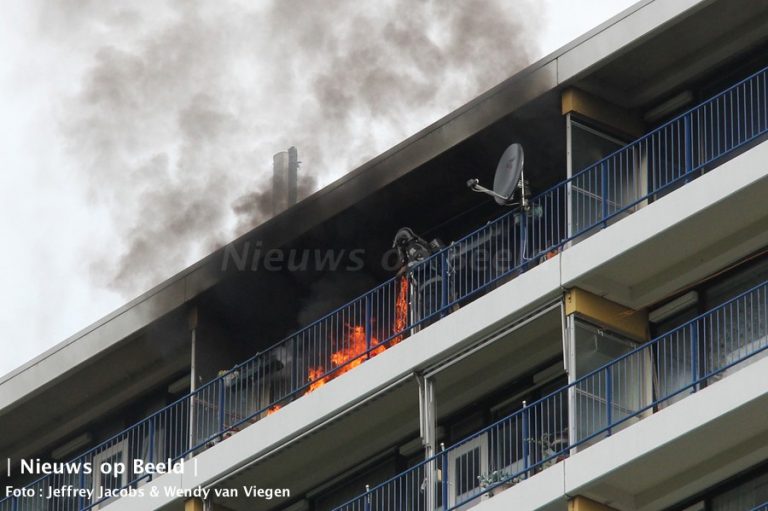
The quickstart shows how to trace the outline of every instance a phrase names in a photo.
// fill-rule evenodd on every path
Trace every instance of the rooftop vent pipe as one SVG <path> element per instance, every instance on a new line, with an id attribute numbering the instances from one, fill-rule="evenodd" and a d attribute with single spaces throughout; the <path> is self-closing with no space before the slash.
<path id="1" fill-rule="evenodd" d="M 297 202 L 297 186 L 299 161 L 296 147 L 290 147 L 287 151 L 283 151 L 278 153 L 273 156 L 273 214 L 278 214 Z"/>

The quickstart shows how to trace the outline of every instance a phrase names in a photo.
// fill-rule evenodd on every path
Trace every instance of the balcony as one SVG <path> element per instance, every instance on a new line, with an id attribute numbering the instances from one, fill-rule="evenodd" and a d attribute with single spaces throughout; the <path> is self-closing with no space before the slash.
<path id="1" fill-rule="evenodd" d="M 154 460 L 179 459 L 199 453 L 369 360 L 493 289 L 691 181 L 757 143 L 768 129 L 766 70 L 757 73 L 533 198 L 529 210 L 515 209 L 447 247 L 401 276 L 391 279 L 225 373 L 186 396 L 80 456 L 77 461 L 96 461 L 114 458 Z M 582 388 L 570 387 L 553 402 L 529 404 L 523 414 L 506 424 L 500 435 L 529 428 L 547 412 L 548 425 L 517 447 L 515 453 L 504 451 L 509 462 L 487 477 L 488 493 L 522 475 L 527 476 L 554 459 L 544 451 L 565 452 L 574 449 L 615 431 L 661 403 L 644 404 L 643 396 L 628 394 L 618 371 L 605 369 Z M 571 403 L 571 410 L 590 410 L 592 426 L 581 424 L 579 436 L 569 425 L 564 403 Z M 69 481 L 55 475 L 32 483 L 37 488 L 67 484 L 93 488 L 90 478 Z M 466 490 L 442 501 L 436 494 L 434 504 L 462 502 L 473 490 L 474 478 L 464 479 Z M 119 487 L 137 486 L 150 479 L 126 474 L 114 483 Z M 70 509 L 91 509 L 97 502 L 66 503 Z M 14 498 L 0 502 L 0 511 L 14 509 Z M 437 457 L 421 466 L 428 472 L 436 470 Z M 675 396 L 706 382 L 698 380 Z"/>
<path id="2" fill-rule="evenodd" d="M 543 471 L 547 468 L 702 389 L 713 385 L 730 374 L 764 357 L 768 352 L 768 281 L 699 316 L 694 319 L 590 372 L 568 385 L 532 403 L 524 403 L 522 409 L 460 441 L 388 481 L 380 484 L 333 511 L 386 511 L 400 509 L 418 510 L 435 509 L 449 511 L 468 508 Z"/>

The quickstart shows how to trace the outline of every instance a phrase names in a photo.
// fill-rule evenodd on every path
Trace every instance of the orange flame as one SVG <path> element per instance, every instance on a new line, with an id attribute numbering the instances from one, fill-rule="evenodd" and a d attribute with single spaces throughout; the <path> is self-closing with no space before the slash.
<path id="1" fill-rule="evenodd" d="M 408 313 L 409 305 L 408 301 L 409 283 L 407 276 L 403 275 L 401 278 L 398 294 L 396 299 L 395 310 L 394 333 L 401 333 L 390 341 L 390 346 L 398 343 L 403 339 L 403 335 L 408 323 Z"/>
<path id="2" fill-rule="evenodd" d="M 317 366 L 315 367 L 310 367 L 308 371 L 308 381 L 312 382 L 308 388 L 307 393 L 311 392 L 323 386 L 327 381 L 331 380 L 330 375 L 320 378 L 325 372 L 323 366 Z"/>
<path id="3" fill-rule="evenodd" d="M 329 381 L 339 376 L 360 365 L 364 359 L 377 353 L 382 346 L 372 350 L 371 355 L 365 355 L 367 348 L 367 336 L 364 326 L 355 325 L 350 328 L 342 348 L 332 353 L 330 357 L 332 369 L 327 375 L 323 376 L 326 371 L 323 366 L 317 366 L 309 368 L 308 373 L 308 381 L 312 382 L 309 387 L 307 392 L 311 392 L 324 385 Z M 370 337 L 371 346 L 377 346 L 379 343 L 375 337 Z"/>
<path id="4" fill-rule="evenodd" d="M 368 341 L 365 327 L 360 325 L 351 326 L 342 348 L 332 353 L 330 359 L 332 369 L 327 375 L 325 368 L 321 365 L 308 368 L 307 380 L 310 384 L 306 392 L 307 394 L 321 387 L 331 380 L 347 372 L 363 363 L 367 358 L 375 356 L 403 340 L 408 323 L 408 317 L 409 303 L 408 299 L 409 283 L 407 276 L 402 276 L 399 282 L 398 291 L 395 302 L 393 332 L 397 335 L 385 343 L 379 344 L 379 340 L 371 335 L 370 344 L 373 348 L 366 354 L 368 347 Z M 281 409 L 283 405 L 276 404 L 267 409 L 267 415 L 271 415 Z"/>
<path id="5" fill-rule="evenodd" d="M 368 343 L 365 326 L 357 325 L 351 326 L 342 348 L 332 353 L 330 359 L 332 370 L 325 375 L 326 371 L 322 365 L 308 368 L 307 380 L 310 384 L 306 393 L 310 393 L 324 385 L 329 381 L 347 372 L 363 363 L 366 359 L 375 356 L 398 343 L 404 338 L 402 332 L 407 328 L 408 312 L 408 295 L 409 283 L 407 277 L 403 275 L 399 282 L 399 287 L 395 305 L 395 314 L 393 329 L 395 333 L 401 332 L 389 341 L 380 345 L 378 339 L 371 335 L 370 346 L 374 347 L 367 355 Z"/>

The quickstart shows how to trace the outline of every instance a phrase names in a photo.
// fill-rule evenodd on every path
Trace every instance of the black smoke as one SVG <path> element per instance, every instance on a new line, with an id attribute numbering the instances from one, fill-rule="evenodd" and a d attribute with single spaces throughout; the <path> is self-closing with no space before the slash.
<path id="1" fill-rule="evenodd" d="M 72 158 L 91 200 L 109 209 L 120 247 L 96 247 L 89 255 L 95 281 L 130 295 L 144 290 L 270 216 L 271 156 L 295 144 L 299 150 L 302 197 L 357 166 L 512 74 L 529 62 L 540 14 L 536 3 L 504 0 L 388 0 L 361 2 L 354 0 L 279 0 L 256 2 L 184 0 L 150 1 L 52 0 L 41 7 L 41 33 L 85 59 L 84 71 L 73 95 L 62 100 L 60 124 Z"/>

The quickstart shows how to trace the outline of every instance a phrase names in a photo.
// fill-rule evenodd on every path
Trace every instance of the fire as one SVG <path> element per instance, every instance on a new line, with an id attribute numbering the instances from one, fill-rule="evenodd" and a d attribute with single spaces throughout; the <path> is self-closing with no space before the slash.
<path id="1" fill-rule="evenodd" d="M 282 408 L 282 405 L 276 404 L 269 408 L 267 412 L 267 416 L 268 416 L 274 413 Z"/>
<path id="2" fill-rule="evenodd" d="M 371 334 L 370 345 L 373 349 L 367 353 L 368 347 L 368 337 L 365 326 L 357 325 L 350 326 L 342 347 L 331 354 L 330 359 L 332 370 L 327 374 L 323 365 L 308 368 L 307 378 L 310 383 L 307 394 L 321 387 L 331 380 L 347 372 L 363 363 L 367 358 L 375 356 L 398 343 L 403 339 L 402 332 L 406 329 L 408 320 L 408 298 L 409 282 L 405 274 L 400 280 L 395 305 L 395 316 L 393 324 L 393 332 L 398 334 L 386 343 L 380 344 L 378 339 Z"/>
<path id="3" fill-rule="evenodd" d="M 308 373 L 308 381 L 312 382 L 309 387 L 308 392 L 311 392 L 324 385 L 329 381 L 343 374 L 360 365 L 366 357 L 377 354 L 385 349 L 384 346 L 379 346 L 379 342 L 373 335 L 370 340 L 371 346 L 378 346 L 366 355 L 368 347 L 366 330 L 364 326 L 356 325 L 351 326 L 342 347 L 331 354 L 330 358 L 332 369 L 330 373 L 324 376 L 322 375 L 327 372 L 323 366 L 318 366 L 309 368 Z"/>
<path id="4" fill-rule="evenodd" d="M 307 393 L 311 392 L 322 386 L 331 379 L 330 375 L 320 378 L 325 372 L 323 366 L 318 366 L 316 367 L 310 367 L 308 371 L 308 381 L 312 382 L 309 387 Z"/>
<path id="5" fill-rule="evenodd" d="M 346 372 L 362 363 L 362 357 L 359 356 L 367 350 L 366 332 L 364 326 L 352 326 L 347 341 L 346 346 L 340 350 L 333 353 L 330 358 L 332 365 L 339 368 L 339 374 Z M 378 346 L 378 340 L 372 337 L 371 340 L 371 346 Z M 377 347 L 374 351 L 378 351 Z"/>
<path id="6" fill-rule="evenodd" d="M 395 309 L 394 332 L 397 333 L 401 333 L 406 329 L 408 322 L 408 303 L 409 282 L 407 276 L 403 275 L 400 280 L 399 290 L 396 300 Z M 403 338 L 402 333 L 390 341 L 391 345 L 399 343 Z"/>

